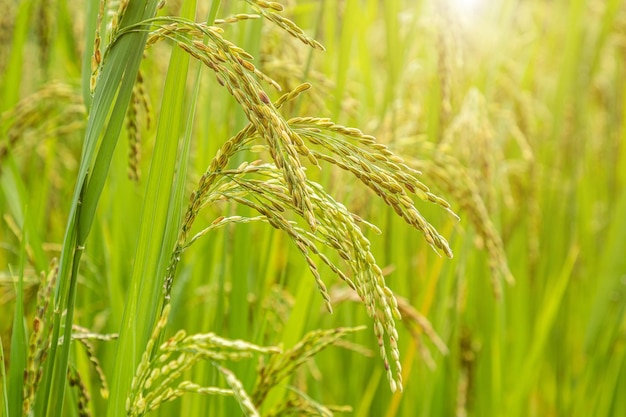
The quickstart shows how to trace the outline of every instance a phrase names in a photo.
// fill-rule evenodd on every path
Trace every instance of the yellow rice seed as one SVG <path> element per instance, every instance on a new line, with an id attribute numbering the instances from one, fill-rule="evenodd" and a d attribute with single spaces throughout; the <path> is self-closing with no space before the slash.
<path id="1" fill-rule="evenodd" d="M 275 2 L 267 2 L 267 7 L 271 9 L 276 11 L 281 12 L 284 10 L 284 6 L 282 4 Z"/>
<path id="2" fill-rule="evenodd" d="M 265 92 L 261 90 L 258 94 L 262 102 L 267 105 L 271 104 L 271 102 L 268 96 Z"/>
<path id="3" fill-rule="evenodd" d="M 245 69 L 251 72 L 255 72 L 256 69 L 254 65 L 248 61 L 244 60 L 241 60 L 240 63 Z"/>

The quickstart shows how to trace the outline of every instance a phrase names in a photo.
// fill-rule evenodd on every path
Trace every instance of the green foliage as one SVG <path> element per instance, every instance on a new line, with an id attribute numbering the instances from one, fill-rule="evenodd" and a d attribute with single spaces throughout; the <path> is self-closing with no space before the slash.
<path id="1" fill-rule="evenodd" d="M 0 17 L 0 308 L 0 416 L 120 415 L 325 416 L 508 415 L 610 416 L 626 414 L 626 315 L 624 246 L 626 198 L 626 12 L 620 0 L 498 2 L 414 1 L 261 1 L 88 1 L 84 10 L 63 1 L 0 1 L 5 12 Z"/>

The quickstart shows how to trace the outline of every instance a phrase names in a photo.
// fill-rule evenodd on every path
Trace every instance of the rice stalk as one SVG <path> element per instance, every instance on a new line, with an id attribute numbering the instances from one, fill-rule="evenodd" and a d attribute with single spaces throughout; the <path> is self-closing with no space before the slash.
<path id="1" fill-rule="evenodd" d="M 91 400 L 88 390 L 85 384 L 81 375 L 74 367 L 70 365 L 68 369 L 67 377 L 69 386 L 76 388 L 77 402 L 77 409 L 76 411 L 79 417 L 91 417 L 92 415 L 89 405 Z"/>
<path id="2" fill-rule="evenodd" d="M 321 330 L 309 332 L 303 339 L 292 348 L 287 351 L 271 356 L 268 363 L 264 365 L 259 369 L 256 383 L 252 395 L 252 399 L 257 406 L 260 406 L 263 402 L 270 390 L 294 372 L 299 367 L 322 350 L 349 334 L 363 329 L 363 327 L 355 328 L 339 328 L 325 331 Z M 270 411 L 270 415 L 282 415 L 279 413 L 285 410 L 280 410 Z M 283 406 L 290 406 L 288 401 Z M 311 406 L 311 402 L 305 402 Z"/>
<path id="3" fill-rule="evenodd" d="M 32 146 L 43 144 L 47 138 L 54 138 L 68 136 L 74 132 L 80 132 L 85 126 L 84 119 L 85 113 L 81 97 L 71 85 L 57 81 L 46 83 L 42 88 L 19 101 L 16 105 L 0 114 L 0 130 L 4 139 L 0 144 L 0 164 L 8 153 L 18 151 L 21 146 L 32 145 L 25 140 L 32 137 L 36 142 Z"/>
<path id="4" fill-rule="evenodd" d="M 42 278 L 39 287 L 37 298 L 37 307 L 36 314 L 33 320 L 33 328 L 29 340 L 27 365 L 25 370 L 23 390 L 23 398 L 22 415 L 27 416 L 32 416 L 35 397 L 42 375 L 42 367 L 47 357 L 47 354 L 51 341 L 50 316 L 49 303 L 52 297 L 52 291 L 56 282 L 58 271 L 58 266 L 55 259 L 50 265 L 50 269 L 47 275 L 42 274 Z"/>
<path id="5" fill-rule="evenodd" d="M 5 70 L 8 63 L 8 59 L 12 42 L 13 31 L 15 22 L 14 20 L 16 11 L 15 4 L 13 1 L 8 0 L 0 2 L 3 12 L 0 16 L 0 74 L 4 75 Z"/>
<path id="6" fill-rule="evenodd" d="M 251 358 L 254 354 L 270 354 L 280 352 L 276 347 L 261 347 L 242 340 L 227 340 L 212 333 L 188 335 L 182 329 L 155 349 L 154 356 L 150 354 L 161 336 L 166 324 L 171 305 L 167 304 L 149 340 L 132 382 L 130 392 L 126 402 L 126 412 L 129 417 L 141 416 L 150 411 L 155 410 L 167 401 L 171 401 L 189 392 L 193 392 L 208 395 L 233 396 L 240 404 L 245 414 L 249 416 L 259 416 L 258 412 L 236 376 L 229 370 L 220 364 L 226 361 L 237 361 Z M 186 370 L 200 361 L 208 361 L 222 374 L 230 389 L 228 390 L 217 387 L 203 387 L 190 381 L 180 381 Z"/>
<path id="7" fill-rule="evenodd" d="M 52 337 L 51 307 L 50 303 L 58 274 L 58 265 L 55 258 L 51 263 L 48 274 L 42 274 L 37 296 L 36 313 L 33 320 L 32 331 L 29 340 L 27 362 L 24 376 L 23 393 L 22 416 L 32 416 L 36 415 L 33 408 L 43 372 L 43 367 L 47 359 Z M 101 386 L 100 392 L 103 398 L 108 398 L 108 389 L 105 375 L 95 354 L 94 346 L 87 339 L 93 339 L 107 341 L 114 339 L 117 335 L 104 335 L 91 332 L 87 329 L 74 325 L 73 327 L 72 340 L 78 340 L 85 350 L 89 361 L 95 371 Z M 76 386 L 78 390 L 79 405 L 79 415 L 90 415 L 88 408 L 89 396 L 81 376 L 75 368 L 67 370 L 68 383 L 72 386 Z"/>
<path id="8" fill-rule="evenodd" d="M 165 299 L 169 300 L 176 267 L 184 249 L 211 230 L 229 224 L 263 220 L 288 235 L 305 258 L 328 310 L 332 311 L 330 296 L 313 259 L 308 253 L 313 253 L 353 289 L 358 293 L 374 323 L 374 328 L 390 385 L 393 391 L 402 388 L 395 319 L 400 317 L 395 297 L 386 285 L 381 269 L 377 266 L 368 241 L 357 223 L 369 224 L 353 214 L 324 191 L 318 184 L 305 180 L 306 190 L 316 220 L 316 229 L 309 231 L 300 228 L 281 213 L 293 213 L 306 221 L 306 214 L 291 196 L 292 192 L 283 175 L 277 176 L 277 165 L 255 162 L 242 164 L 236 169 L 226 169 L 229 161 L 236 153 L 255 146 L 253 141 L 263 139 L 253 122 L 222 146 L 190 198 L 190 202 L 167 272 L 164 285 Z M 381 196 L 402 218 L 422 232 L 429 243 L 451 257 L 451 252 L 445 239 L 421 216 L 408 196 L 407 191 L 436 204 L 451 212 L 449 203 L 435 195 L 414 176 L 418 174 L 384 146 L 377 143 L 373 137 L 365 135 L 359 130 L 334 124 L 327 119 L 298 118 L 285 122 L 290 126 L 296 127 L 300 137 L 325 148 L 328 154 L 306 149 L 306 154 L 316 166 L 318 160 L 326 160 L 352 173 Z M 262 217 L 246 218 L 239 216 L 219 217 L 208 227 L 189 239 L 188 235 L 200 209 L 223 200 L 230 200 L 255 210 Z M 348 264 L 355 280 L 350 279 L 316 247 L 318 242 L 336 251 Z M 305 85 L 279 99 L 276 108 L 309 88 Z M 388 357 L 387 344 L 391 350 L 391 363 Z M 272 157 L 271 146 L 264 144 Z M 262 179 L 249 178 L 252 174 Z M 326 129 L 327 135 L 320 134 Z"/>
<path id="9" fill-rule="evenodd" d="M 133 88 L 133 92 L 127 112 L 127 118 L 126 129 L 129 142 L 128 161 L 128 178 L 134 181 L 139 181 L 140 177 L 141 144 L 142 136 L 139 118 L 140 110 L 143 110 L 143 114 L 145 121 L 145 129 L 150 130 L 151 115 L 150 117 L 151 107 L 145 88 L 143 77 L 140 70 L 137 76 L 137 80 Z"/>
<path id="10" fill-rule="evenodd" d="M 430 245 L 448 256 L 453 256 L 448 243 L 417 210 L 412 196 L 436 204 L 450 212 L 450 205 L 429 190 L 403 160 L 360 130 L 335 124 L 328 119 L 305 117 L 287 120 L 278 110 L 281 105 L 309 88 L 306 83 L 272 104 L 260 81 L 279 88 L 276 82 L 255 67 L 250 54 L 223 37 L 221 28 L 176 17 L 151 17 L 151 10 L 127 18 L 133 4 L 121 0 L 112 18 L 105 17 L 108 6 L 103 1 L 97 18 L 91 81 L 94 99 L 74 202 L 62 255 L 60 281 L 56 304 L 69 306 L 67 318 L 55 316 L 51 350 L 54 362 L 48 369 L 42 408 L 49 412 L 62 406 L 62 387 L 54 383 L 67 365 L 73 300 L 79 263 L 124 114 L 115 110 L 128 108 L 127 125 L 131 140 L 131 174 L 137 178 L 139 133 L 137 117 L 141 93 L 141 76 L 134 77 L 140 58 L 138 51 L 120 90 L 121 97 L 113 109 L 113 121 L 109 123 L 102 140 L 100 131 L 113 104 L 113 93 L 106 88 L 118 87 L 120 72 L 109 76 L 106 70 L 121 57 L 115 54 L 130 36 L 135 35 L 148 46 L 166 39 L 214 71 L 217 80 L 243 108 L 250 124 L 221 148 L 191 198 L 164 280 L 162 316 L 139 364 L 126 408 L 131 415 L 141 415 L 183 394 L 170 386 L 196 361 L 187 359 L 184 353 L 177 357 L 178 371 L 165 364 L 158 384 L 143 373 L 155 358 L 155 351 L 167 349 L 156 341 L 162 336 L 168 311 L 172 284 L 181 253 L 209 228 L 188 240 L 188 235 L 200 208 L 223 201 L 230 201 L 254 209 L 260 216 L 249 218 L 238 216 L 220 217 L 211 226 L 217 228 L 226 224 L 263 221 L 286 233 L 306 260 L 328 310 L 332 311 L 331 298 L 317 266 L 319 259 L 357 292 L 374 324 L 374 329 L 391 390 L 402 389 L 401 370 L 395 322 L 400 316 L 397 301 L 385 282 L 381 269 L 377 265 L 362 227 L 377 228 L 352 213 L 306 176 L 305 163 L 318 168 L 323 160 L 352 173 L 379 196 L 404 220 L 419 230 Z M 318 49 L 324 49 L 289 20 L 274 12 L 283 10 L 279 4 L 257 0 L 250 2 L 258 13 L 303 43 Z M 272 161 L 244 163 L 235 169 L 227 169 L 232 156 L 254 146 L 267 151 Z M 222 366 L 217 366 L 245 412 L 255 416 L 255 410 L 234 374 Z M 79 387 L 80 412 L 86 412 L 88 401 L 79 375 L 69 370 L 70 383 Z M 326 246 L 336 251 L 351 271 L 347 275 L 317 247 Z M 90 345 L 85 344 L 90 361 L 100 370 Z M 205 359 L 233 359 L 239 356 L 207 355 Z M 113 402 L 117 402 L 124 387 L 117 384 Z M 47 404 L 49 390 L 60 394 Z M 184 345 L 186 339 L 179 334 L 174 339 Z M 108 37 L 100 33 L 101 27 L 107 27 Z M 61 357 L 55 358 L 57 347 Z"/>
<path id="11" fill-rule="evenodd" d="M 509 268 L 503 242 L 501 237 L 492 220 L 486 205 L 481 196 L 479 188 L 463 166 L 457 159 L 447 154 L 444 147 L 440 150 L 430 149 L 432 147 L 425 143 L 421 145 L 425 155 L 430 155 L 432 159 L 409 159 L 411 164 L 425 173 L 451 196 L 452 196 L 466 215 L 480 237 L 488 256 L 491 275 L 492 288 L 495 296 L 499 298 L 502 292 L 502 279 L 512 285 L 515 280 Z"/>
<path id="12" fill-rule="evenodd" d="M 37 8 L 34 14 L 37 16 L 36 35 L 39 48 L 39 55 L 38 53 L 39 64 L 45 76 L 49 70 L 50 50 L 55 31 L 54 25 L 53 12 L 57 6 L 55 1 L 40 1 L 36 6 Z"/>
<path id="13" fill-rule="evenodd" d="M 267 414 L 267 417 L 290 416 L 288 415 L 306 416 L 333 417 L 337 411 L 337 413 L 350 413 L 353 411 L 351 407 L 347 406 L 327 405 L 323 405 L 314 400 L 303 392 L 292 387 L 291 386 L 288 396 L 278 409 L 271 411 Z M 335 343 L 338 344 L 339 340 Z"/>
<path id="14" fill-rule="evenodd" d="M 117 41 L 116 48 L 109 48 L 96 81 L 91 83 L 96 84 L 90 109 L 81 161 L 65 233 L 59 265 L 59 277 L 54 299 L 52 339 L 49 353 L 50 357 L 45 367 L 41 387 L 37 397 L 36 412 L 41 415 L 51 415 L 62 411 L 70 351 L 71 328 L 74 312 L 79 263 L 95 216 L 95 212 L 107 175 L 113 151 L 117 142 L 145 45 L 145 36 L 137 35 L 129 35 Z M 143 7 L 133 1 L 120 24 L 122 28 L 153 15 L 156 7 L 156 1 L 148 0 Z M 85 79 L 92 78 L 89 74 L 84 74 Z"/>

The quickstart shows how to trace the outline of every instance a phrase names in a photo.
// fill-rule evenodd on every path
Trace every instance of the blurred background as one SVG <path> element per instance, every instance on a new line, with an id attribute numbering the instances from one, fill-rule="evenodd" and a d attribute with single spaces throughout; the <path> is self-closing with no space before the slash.
<path id="1" fill-rule="evenodd" d="M 378 226 L 384 234 L 367 233 L 378 262 L 399 299 L 404 321 L 399 326 L 405 392 L 391 395 L 371 328 L 358 333 L 342 346 L 322 351 L 291 383 L 323 404 L 351 405 L 353 416 L 626 416 L 626 6 L 622 0 L 388 0 L 283 0 L 286 15 L 327 48 L 317 52 L 259 19 L 226 26 L 224 36 L 254 55 L 256 64 L 287 91 L 308 80 L 314 88 L 285 108 L 282 114 L 327 117 L 375 136 L 422 173 L 422 181 L 451 204 L 460 222 L 431 204 L 417 206 L 449 242 L 455 257 L 447 260 L 431 250 L 419 232 L 409 227 L 353 177 L 329 166 L 308 173 L 355 213 Z M 7 348 L 15 299 L 14 280 L 21 242 L 26 242 L 27 311 L 32 314 L 38 279 L 53 257 L 58 257 L 86 125 L 80 72 L 93 35 L 84 33 L 84 12 L 98 2 L 0 0 L 0 187 L 0 335 Z M 307 330 L 371 324 L 363 307 L 329 269 L 319 268 L 332 293 L 336 313 L 328 315 L 304 260 L 286 237 L 264 225 L 242 225 L 209 235 L 184 254 L 174 292 L 172 328 L 215 333 L 263 344 L 294 344 Z M 98 332 L 116 332 L 121 321 L 144 190 L 141 180 L 129 180 L 128 172 L 147 173 L 170 45 L 163 43 L 148 49 L 141 69 L 147 105 L 138 106 L 137 123 L 122 134 L 81 267 L 76 322 Z M 247 124 L 244 113 L 205 67 L 194 126 L 189 191 L 193 188 L 221 144 Z M 239 415 L 233 400 L 188 396 L 162 409 L 160 414 Z M 252 12 L 245 2 L 222 2 L 219 17 Z M 105 408 L 95 375 L 89 383 L 95 416 Z M 99 344 L 96 349 L 106 374 L 113 366 L 114 352 Z M 237 365 L 246 385 L 255 382 L 254 366 Z M 190 377 L 197 381 L 212 381 L 208 370 L 198 366 Z M 169 0 L 160 14 L 175 14 L 181 2 Z M 216 211 L 203 213 L 204 227 L 223 212 Z M 200 1 L 197 20 L 203 19 L 211 5 Z M 222 206 L 218 209 L 245 214 L 245 210 Z M 265 87 L 273 101 L 281 94 Z"/>

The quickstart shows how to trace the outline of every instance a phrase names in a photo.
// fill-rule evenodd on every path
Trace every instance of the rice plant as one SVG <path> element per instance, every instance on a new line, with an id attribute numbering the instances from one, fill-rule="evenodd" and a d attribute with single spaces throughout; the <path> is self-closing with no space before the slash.
<path id="1" fill-rule="evenodd" d="M 43 2 L 28 0 L 4 4 L 0 25 L 0 204 L 2 208 L 0 266 L 0 416 L 196 415 L 236 416 L 619 415 L 625 413 L 624 294 L 624 118 L 625 9 L 620 1 L 527 2 L 395 1 L 135 1 Z"/>

